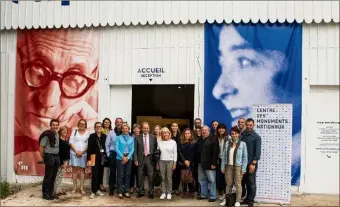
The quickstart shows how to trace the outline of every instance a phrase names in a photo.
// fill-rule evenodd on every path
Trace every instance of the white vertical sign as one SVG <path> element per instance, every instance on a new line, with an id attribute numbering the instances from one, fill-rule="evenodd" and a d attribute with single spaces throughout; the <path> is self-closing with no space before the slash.
<path id="1" fill-rule="evenodd" d="M 258 165 L 257 176 L 257 185 L 256 202 L 265 202 L 287 204 L 291 203 L 291 170 L 292 138 L 292 104 L 271 104 L 269 105 L 253 105 L 253 118 L 255 122 L 255 129 L 262 139 L 262 144 L 261 157 Z"/>

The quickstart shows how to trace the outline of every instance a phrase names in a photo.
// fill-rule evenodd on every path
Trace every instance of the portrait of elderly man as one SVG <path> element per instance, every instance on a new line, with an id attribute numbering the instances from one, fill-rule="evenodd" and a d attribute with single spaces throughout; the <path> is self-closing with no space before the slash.
<path id="1" fill-rule="evenodd" d="M 44 165 L 37 164 L 38 161 L 43 159 L 39 156 L 38 143 L 39 134 L 46 129 L 48 129 L 50 120 L 55 119 L 59 120 L 61 126 L 66 126 L 73 129 L 81 118 L 87 120 L 88 126 L 93 126 L 97 120 L 98 102 L 98 95 L 97 82 L 99 74 L 99 32 L 91 29 L 47 29 L 35 30 L 18 30 L 17 37 L 17 54 L 15 96 L 15 151 L 14 165 L 16 174 L 29 175 L 43 175 L 44 171 Z M 22 169 L 21 165 L 29 166 Z"/>
<path id="2" fill-rule="evenodd" d="M 205 24 L 205 31 L 205 103 L 205 122 L 216 120 L 226 123 L 228 128 L 237 125 L 238 118 L 252 118 L 252 106 L 258 104 L 293 104 L 293 112 L 292 173 L 292 184 L 299 184 L 300 175 L 301 139 L 300 133 L 301 129 L 302 61 L 302 29 L 300 24 L 245 24 Z"/>

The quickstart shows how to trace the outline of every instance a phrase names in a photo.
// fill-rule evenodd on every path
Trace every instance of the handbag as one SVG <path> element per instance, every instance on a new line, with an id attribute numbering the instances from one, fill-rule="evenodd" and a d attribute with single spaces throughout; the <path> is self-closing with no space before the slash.
<path id="1" fill-rule="evenodd" d="M 181 182 L 184 184 L 194 183 L 194 179 L 193 177 L 192 170 L 189 168 L 181 170 L 180 174 Z"/>
<path id="2" fill-rule="evenodd" d="M 160 170 L 156 170 L 153 176 L 153 181 L 152 179 L 153 183 L 153 186 L 157 187 L 161 185 L 162 179 L 161 175 Z"/>
<path id="3" fill-rule="evenodd" d="M 225 206 L 231 207 L 235 206 L 236 200 L 236 193 L 232 193 L 230 194 L 226 194 L 226 202 Z"/>
<path id="4" fill-rule="evenodd" d="M 152 160 L 153 164 L 159 163 L 158 162 L 160 159 L 160 155 L 161 153 L 159 149 L 158 149 L 155 151 L 154 152 L 152 155 Z"/>

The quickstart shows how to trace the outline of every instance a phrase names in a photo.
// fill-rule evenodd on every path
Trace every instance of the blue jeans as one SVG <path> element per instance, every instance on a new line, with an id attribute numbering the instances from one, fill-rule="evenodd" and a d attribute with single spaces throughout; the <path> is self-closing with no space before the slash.
<path id="1" fill-rule="evenodd" d="M 200 185 L 200 197 L 203 198 L 208 198 L 208 183 L 210 186 L 210 199 L 216 199 L 216 170 L 203 170 L 201 165 L 199 162 L 198 167 L 198 178 Z"/>
<path id="2" fill-rule="evenodd" d="M 122 160 L 116 160 L 117 166 L 117 176 L 118 174 L 117 181 L 118 189 L 118 194 L 127 193 L 128 193 L 130 178 L 131 168 L 132 162 L 130 159 L 127 163 L 123 164 L 122 163 L 121 164 Z"/>

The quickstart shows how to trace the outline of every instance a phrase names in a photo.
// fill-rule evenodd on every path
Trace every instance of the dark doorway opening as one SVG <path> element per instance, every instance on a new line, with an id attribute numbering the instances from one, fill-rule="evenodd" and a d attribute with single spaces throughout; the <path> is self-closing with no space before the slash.
<path id="1" fill-rule="evenodd" d="M 161 128 L 165 126 L 170 127 L 172 121 L 178 122 L 180 127 L 181 131 L 186 127 L 192 128 L 193 124 L 194 108 L 194 85 L 133 85 L 132 88 L 132 118 L 131 116 L 132 123 L 136 123 L 141 124 L 141 121 L 148 121 L 150 124 L 150 132 L 155 124 L 161 125 Z"/>

